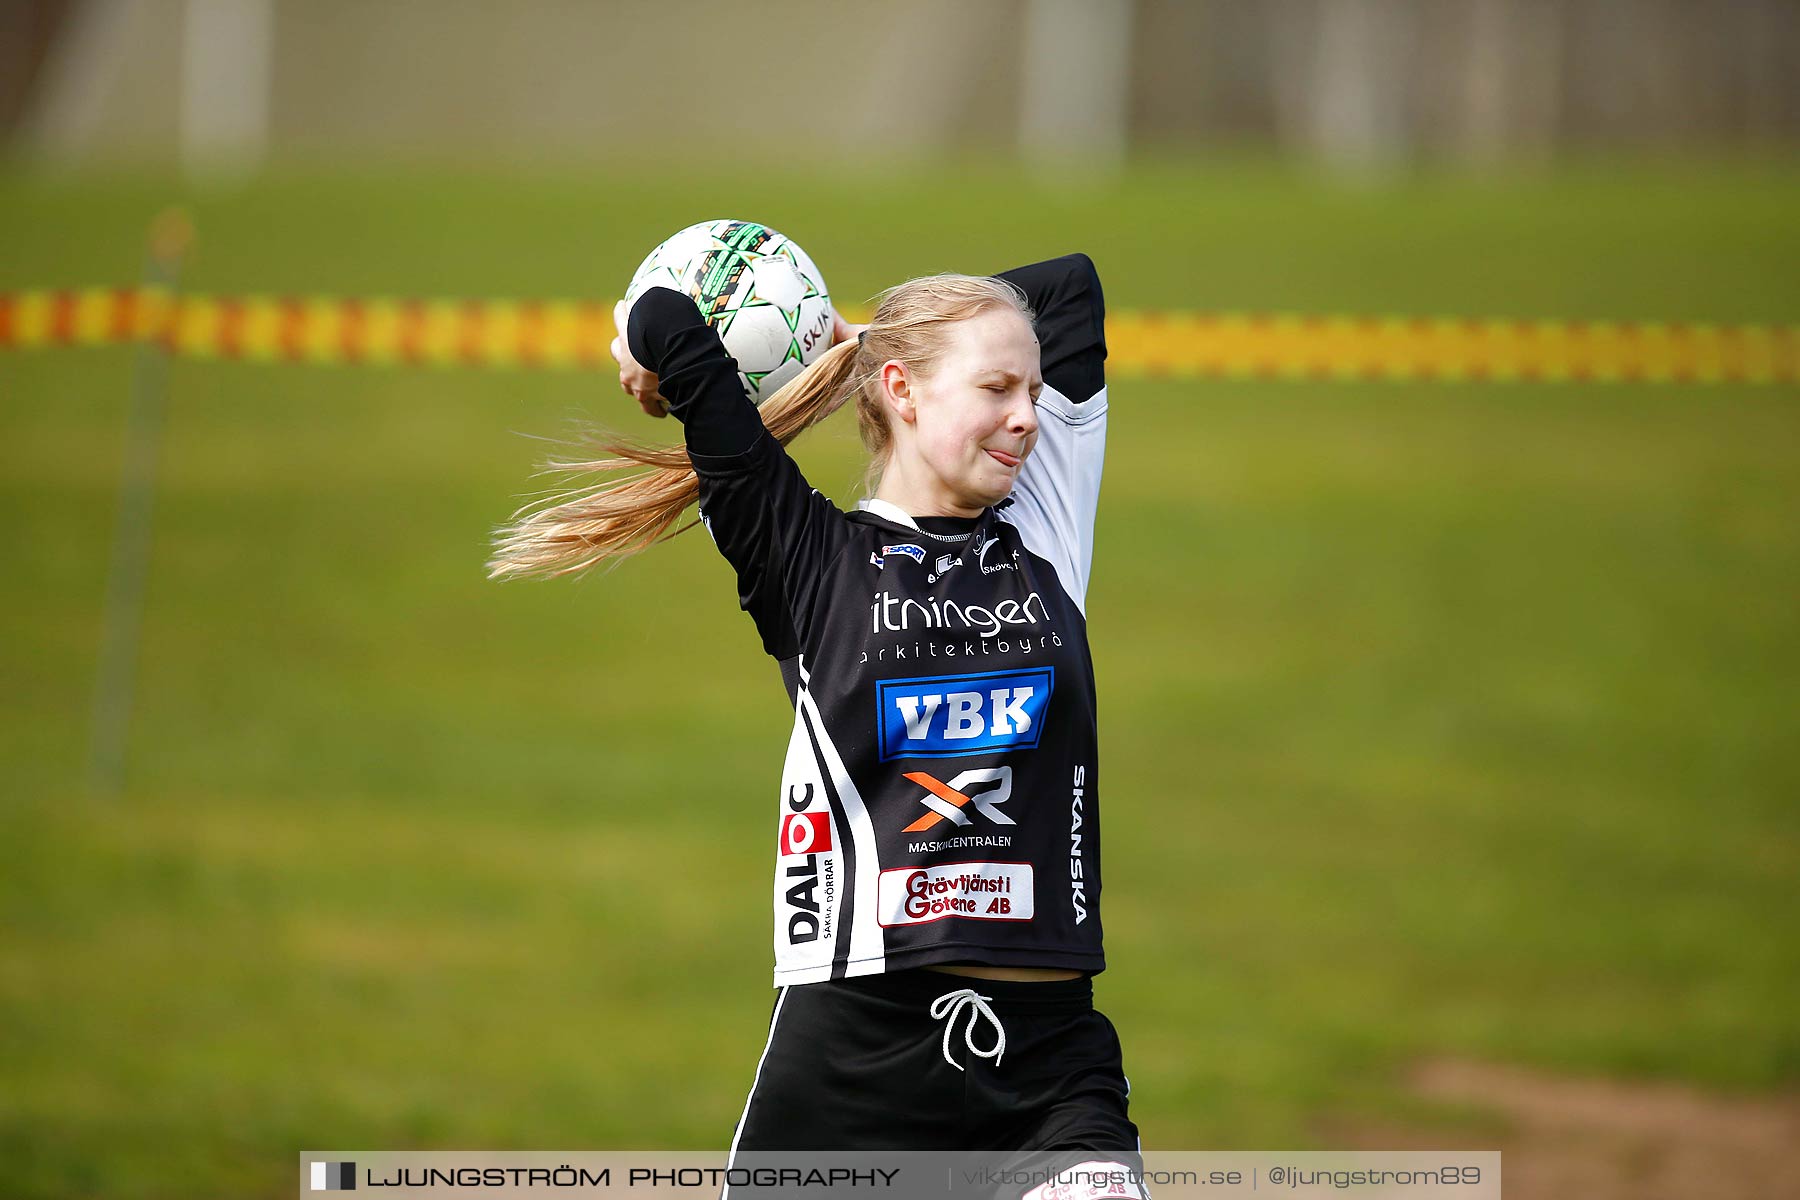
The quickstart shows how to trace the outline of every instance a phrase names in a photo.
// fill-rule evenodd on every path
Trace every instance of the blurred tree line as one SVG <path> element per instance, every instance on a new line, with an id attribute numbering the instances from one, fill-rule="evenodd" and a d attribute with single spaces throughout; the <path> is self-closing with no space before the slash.
<path id="1" fill-rule="evenodd" d="M 1158 141 L 1238 139 L 1272 143 L 1353 170 L 1413 157 L 1449 157 L 1478 164 L 1545 157 L 1557 149 L 1691 147 L 1716 144 L 1765 149 L 1800 140 L 1800 4 L 1793 0 L 1142 0 L 1133 104 L 1135 137 Z"/>
<path id="2" fill-rule="evenodd" d="M 1479 165 L 1538 160 L 1567 149 L 1791 149 L 1800 138 L 1800 0 L 910 0 L 876 7 L 831 0 L 517 0 L 0 0 L 0 146 L 31 160 L 163 160 L 209 150 L 258 162 L 266 154 L 586 159 L 633 144 L 731 147 L 780 139 L 808 154 L 962 149 L 1093 152 L 1244 144 L 1356 172 L 1427 158 Z"/>

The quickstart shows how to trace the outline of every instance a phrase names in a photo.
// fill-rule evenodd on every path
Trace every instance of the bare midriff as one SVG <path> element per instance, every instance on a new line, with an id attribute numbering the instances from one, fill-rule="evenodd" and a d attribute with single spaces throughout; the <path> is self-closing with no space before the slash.
<path id="1" fill-rule="evenodd" d="M 974 978 L 1003 981 L 1018 981 L 1029 982 L 1067 980 L 1080 978 L 1084 972 L 1070 969 L 951 964 L 947 965 L 927 965 L 926 970 Z"/>

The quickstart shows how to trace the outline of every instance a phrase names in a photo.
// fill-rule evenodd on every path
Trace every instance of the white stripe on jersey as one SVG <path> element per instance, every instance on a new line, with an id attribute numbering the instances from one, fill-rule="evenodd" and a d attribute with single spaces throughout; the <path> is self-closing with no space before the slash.
<path id="1" fill-rule="evenodd" d="M 810 676 L 803 654 L 797 662 L 801 681 L 796 704 L 796 724 L 800 738 L 806 737 L 803 721 L 809 717 L 851 836 L 857 860 L 855 878 L 847 882 L 853 890 L 853 912 L 846 975 L 878 974 L 885 970 L 885 940 L 876 915 L 880 858 L 873 826 L 862 798 L 830 736 L 825 721 L 809 691 Z M 774 973 L 777 984 L 816 982 L 831 978 L 832 947 L 824 948 L 824 964 Z"/>
<path id="2" fill-rule="evenodd" d="M 787 905 L 788 888 L 795 882 L 785 872 L 793 859 L 778 855 L 773 880 L 775 978 L 777 985 L 817 982 L 829 979 L 836 938 L 789 944 L 789 920 L 793 914 Z M 797 708 L 781 777 L 778 821 L 785 827 L 791 813 L 789 798 L 800 798 L 809 812 L 828 811 L 827 791 L 804 719 Z M 820 926 L 834 931 L 838 928 L 841 899 L 835 898 L 828 903 L 821 889 L 818 893 Z M 845 835 L 841 822 L 834 811 L 830 819 L 832 854 L 841 862 L 839 851 Z"/>
<path id="3" fill-rule="evenodd" d="M 818 732 L 819 744 L 850 827 L 858 860 L 854 891 L 855 912 L 853 916 L 847 975 L 879 973 L 885 969 L 885 939 L 877 918 L 877 889 L 880 859 L 874 828 L 865 804 L 830 736 L 828 728 L 808 689 L 810 676 L 802 654 L 800 661 L 802 684 L 799 703 L 807 709 Z"/>

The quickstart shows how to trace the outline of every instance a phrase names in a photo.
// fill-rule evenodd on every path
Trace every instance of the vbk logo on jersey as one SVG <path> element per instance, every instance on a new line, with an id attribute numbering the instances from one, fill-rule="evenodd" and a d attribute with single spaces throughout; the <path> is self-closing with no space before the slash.
<path id="1" fill-rule="evenodd" d="M 921 546 L 914 544 L 883 545 L 881 552 L 883 558 L 892 554 L 902 554 L 920 563 L 924 562 L 925 552 Z"/>
<path id="2" fill-rule="evenodd" d="M 784 814 L 780 832 L 780 854 L 784 856 L 808 854 L 832 849 L 830 813 L 821 812 L 792 812 Z"/>
<path id="3" fill-rule="evenodd" d="M 905 757 L 952 757 L 997 750 L 1036 748 L 1053 688 L 1054 668 L 879 681 L 876 688 L 881 761 Z"/>

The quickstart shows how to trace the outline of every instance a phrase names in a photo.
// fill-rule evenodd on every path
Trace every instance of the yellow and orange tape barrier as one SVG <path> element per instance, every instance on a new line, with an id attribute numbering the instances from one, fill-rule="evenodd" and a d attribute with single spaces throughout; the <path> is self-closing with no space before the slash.
<path id="1" fill-rule="evenodd" d="M 1118 312 L 1108 319 L 1109 368 L 1122 376 L 1259 379 L 1576 381 L 1800 384 L 1800 325 L 1732 325 L 1402 318 L 1249 316 L 1188 313 Z M 611 366 L 612 306 L 603 302 L 236 297 L 201 295 L 144 287 L 0 292 L 0 350 L 152 343 L 191 359 L 346 364 L 595 369 Z"/>

